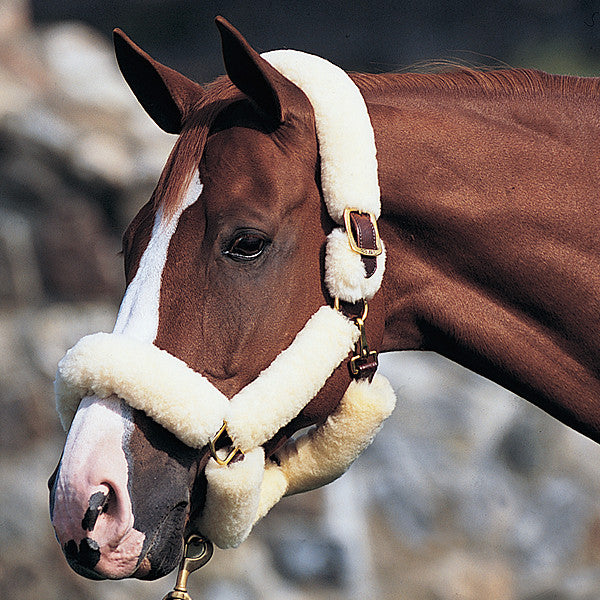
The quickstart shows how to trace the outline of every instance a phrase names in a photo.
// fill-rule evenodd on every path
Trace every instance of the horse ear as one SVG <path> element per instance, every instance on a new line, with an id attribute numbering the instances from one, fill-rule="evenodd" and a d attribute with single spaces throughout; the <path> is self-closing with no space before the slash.
<path id="1" fill-rule="evenodd" d="M 221 36 L 223 56 L 227 74 L 233 83 L 254 102 L 257 107 L 278 124 L 282 123 L 286 115 L 292 108 L 302 104 L 310 106 L 306 97 L 301 90 L 274 68 L 253 49 L 239 32 L 225 18 L 218 16 L 215 21 Z"/>
<path id="2" fill-rule="evenodd" d="M 181 132 L 183 122 L 189 109 L 203 93 L 202 87 L 176 71 L 157 62 L 135 44 L 119 29 L 115 29 L 113 33 L 115 51 L 119 67 L 127 83 L 142 106 L 150 116 L 165 132 L 177 134 Z"/>

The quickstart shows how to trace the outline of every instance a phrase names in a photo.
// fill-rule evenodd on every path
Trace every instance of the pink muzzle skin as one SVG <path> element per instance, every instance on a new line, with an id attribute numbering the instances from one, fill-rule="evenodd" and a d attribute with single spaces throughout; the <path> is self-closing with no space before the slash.
<path id="1" fill-rule="evenodd" d="M 51 516 L 56 536 L 72 566 L 78 570 L 87 570 L 86 575 L 105 577 L 113 579 L 127 577 L 135 572 L 146 535 L 133 527 L 134 519 L 131 500 L 128 489 L 128 463 L 124 448 L 132 426 L 131 410 L 124 401 L 113 398 L 101 400 L 94 396 L 88 396 L 83 399 L 69 431 L 62 460 L 55 480 L 53 508 Z"/>

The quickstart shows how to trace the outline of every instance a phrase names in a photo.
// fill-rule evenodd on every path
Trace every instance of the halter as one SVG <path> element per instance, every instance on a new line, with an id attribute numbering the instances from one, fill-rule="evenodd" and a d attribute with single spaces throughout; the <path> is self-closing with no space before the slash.
<path id="1" fill-rule="evenodd" d="M 187 444 L 198 449 L 208 445 L 212 455 L 205 470 L 208 485 L 204 511 L 196 524 L 198 530 L 222 548 L 238 546 L 248 535 L 254 524 L 283 496 L 319 487 L 339 477 L 366 447 L 394 408 L 396 398 L 387 379 L 374 373 L 377 367 L 376 353 L 369 350 L 366 337 L 368 302 L 380 288 L 385 266 L 385 250 L 377 228 L 380 204 L 374 136 L 365 103 L 358 89 L 345 72 L 320 57 L 290 50 L 269 52 L 262 56 L 306 94 L 314 109 L 321 164 L 321 182 L 326 208 L 338 226 L 328 235 L 325 260 L 325 282 L 335 307 L 322 306 L 309 320 L 290 345 L 258 377 L 229 400 L 215 387 L 181 360 L 151 344 L 140 342 L 120 334 L 98 333 L 82 338 L 60 361 L 55 382 L 56 404 L 63 426 L 67 431 L 82 397 L 91 393 L 104 397 L 115 395 L 145 413 Z M 263 445 L 303 410 L 351 351 L 350 367 L 354 378 L 337 408 L 322 425 L 277 452 L 277 463 L 265 460 Z M 361 317 L 349 318 L 341 310 L 340 302 L 363 305 Z M 233 443 L 230 449 L 217 450 L 225 433 Z M 232 460 L 241 453 L 243 460 Z"/>

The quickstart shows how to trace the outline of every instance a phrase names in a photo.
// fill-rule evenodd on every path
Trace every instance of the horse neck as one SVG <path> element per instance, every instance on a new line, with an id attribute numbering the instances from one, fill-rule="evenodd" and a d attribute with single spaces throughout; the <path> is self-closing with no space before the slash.
<path id="1" fill-rule="evenodd" d="M 576 429 L 600 442 L 600 385 L 597 368 L 600 349 L 596 332 L 600 330 L 600 255 L 596 242 L 600 224 L 597 197 L 600 186 L 599 126 L 600 112 L 588 98 L 530 97 L 411 93 L 388 94 L 367 102 L 376 134 L 382 194 L 381 232 L 389 254 L 382 290 L 387 311 L 383 350 L 424 349 L 437 351 L 528 399 Z"/>

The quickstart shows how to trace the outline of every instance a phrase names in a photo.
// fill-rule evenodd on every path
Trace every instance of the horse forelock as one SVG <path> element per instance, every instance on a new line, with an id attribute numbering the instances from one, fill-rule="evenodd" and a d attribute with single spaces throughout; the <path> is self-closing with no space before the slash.
<path id="1" fill-rule="evenodd" d="M 168 158 L 153 194 L 154 211 L 161 211 L 164 220 L 169 220 L 184 200 L 188 189 L 193 178 L 197 171 L 211 128 L 219 115 L 225 108 L 243 96 L 227 77 L 221 77 L 205 88 L 205 92 L 184 117 L 183 129 Z"/>

